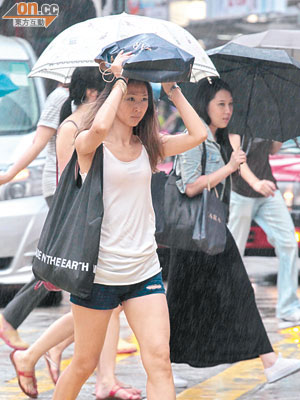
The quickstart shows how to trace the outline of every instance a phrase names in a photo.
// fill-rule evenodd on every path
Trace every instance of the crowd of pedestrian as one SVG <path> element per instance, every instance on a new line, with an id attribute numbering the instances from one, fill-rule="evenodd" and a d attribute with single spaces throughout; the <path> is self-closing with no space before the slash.
<path id="1" fill-rule="evenodd" d="M 141 391 L 119 381 L 114 372 L 119 334 L 119 314 L 123 311 L 139 343 L 142 362 L 147 375 L 147 399 L 154 400 L 175 400 L 175 392 L 171 363 L 186 363 L 194 367 L 207 367 L 260 357 L 267 381 L 271 383 L 300 370 L 300 360 L 282 358 L 274 352 L 256 305 L 254 292 L 243 263 L 243 254 L 252 218 L 262 227 L 275 247 L 279 260 L 277 317 L 282 321 L 300 325 L 300 304 L 297 295 L 298 278 L 297 265 L 298 250 L 292 221 L 277 186 L 268 161 L 269 154 L 279 150 L 281 143 L 261 140 L 249 141 L 227 130 L 233 111 L 233 96 L 229 85 L 217 77 L 194 84 L 194 102 L 193 107 L 175 82 L 162 83 L 162 88 L 176 109 L 186 129 L 177 135 L 160 134 L 151 85 L 147 82 L 130 79 L 123 76 L 122 64 L 132 55 L 121 51 L 110 66 L 111 82 L 104 82 L 97 67 L 75 68 L 69 88 L 60 85 L 49 95 L 39 122 L 33 144 L 6 173 L 0 176 L 0 184 L 5 184 L 33 160 L 47 144 L 47 156 L 43 180 L 43 194 L 51 208 L 57 184 L 74 151 L 77 155 L 81 182 L 85 185 L 97 151 L 101 145 L 103 153 L 103 216 L 101 226 L 100 241 L 97 245 L 98 259 L 90 299 L 85 299 L 71 293 L 71 311 L 51 325 L 37 341 L 29 346 L 18 335 L 17 328 L 48 293 L 44 285 L 35 290 L 38 280 L 33 278 L 5 308 L 0 317 L 0 337 L 14 350 L 10 356 L 21 390 L 32 399 L 39 395 L 34 369 L 37 361 L 44 355 L 55 388 L 53 400 L 76 400 L 83 384 L 97 367 L 96 399 L 101 400 L 110 398 L 140 400 Z M 201 252 L 171 248 L 167 296 L 163 285 L 155 238 L 155 219 L 151 195 L 151 178 L 159 162 L 170 156 L 176 156 L 177 189 L 191 199 L 210 186 L 219 192 L 229 217 L 225 250 L 215 256 Z M 70 365 L 60 374 L 60 363 L 63 349 L 75 340 L 74 354 Z M 203 142 L 205 142 L 206 168 L 202 175 Z"/>

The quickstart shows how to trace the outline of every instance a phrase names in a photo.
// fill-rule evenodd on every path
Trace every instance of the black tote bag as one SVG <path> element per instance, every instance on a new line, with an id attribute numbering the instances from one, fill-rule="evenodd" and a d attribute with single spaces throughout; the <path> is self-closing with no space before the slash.
<path id="1" fill-rule="evenodd" d="M 123 75 L 128 78 L 153 82 L 174 82 L 189 81 L 194 61 L 194 56 L 157 35 L 152 33 L 146 33 L 137 35 L 117 41 L 103 48 L 101 52 L 95 59 L 96 63 L 103 64 L 108 63 L 106 68 L 110 65 L 121 50 L 128 52 L 132 52 L 132 56 L 123 64 Z"/>
<path id="2" fill-rule="evenodd" d="M 97 264 L 100 239 L 101 226 L 103 217 L 103 144 L 96 150 L 91 167 L 83 184 L 79 175 L 76 150 L 74 152 L 70 161 L 63 172 L 54 196 L 53 203 L 49 210 L 40 238 L 33 262 L 33 273 L 38 279 L 50 283 L 79 297 L 87 299 L 90 295 L 94 279 L 94 269 Z"/>
<path id="3" fill-rule="evenodd" d="M 174 166 L 169 176 L 167 176 L 163 195 L 164 199 L 163 210 L 163 214 L 160 210 L 160 217 L 156 232 L 156 239 L 159 244 L 170 247 L 193 251 L 203 251 L 211 255 L 218 254 L 224 250 L 226 242 L 226 214 L 224 204 L 216 196 L 213 190 L 204 189 L 202 193 L 190 198 L 185 194 L 181 193 L 177 187 L 176 182 L 178 178 L 175 171 L 176 167 Z M 206 163 L 206 147 L 204 142 L 201 162 L 202 168 L 202 175 L 205 175 Z M 154 210 L 162 207 L 156 200 L 154 206 Z"/>
<path id="4" fill-rule="evenodd" d="M 192 237 L 193 243 L 196 243 L 197 248 L 210 255 L 215 255 L 224 251 L 226 244 L 227 237 L 226 232 L 226 214 L 224 205 L 220 199 L 218 198 L 216 189 L 208 190 L 210 189 L 205 188 L 202 193 L 201 203 L 197 214 Z"/>

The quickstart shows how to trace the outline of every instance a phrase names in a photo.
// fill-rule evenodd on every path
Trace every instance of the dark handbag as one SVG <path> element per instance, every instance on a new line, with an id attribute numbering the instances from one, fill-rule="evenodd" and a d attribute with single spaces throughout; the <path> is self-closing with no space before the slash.
<path id="1" fill-rule="evenodd" d="M 215 188 L 212 190 L 205 188 L 202 193 L 202 197 L 196 218 L 192 239 L 199 249 L 210 255 L 215 255 L 224 251 L 226 244 L 227 235 L 226 234 L 226 214 L 224 204 L 219 199 Z"/>
<path id="2" fill-rule="evenodd" d="M 102 220 L 103 216 L 102 184 L 103 180 L 103 146 L 101 145 L 96 151 L 91 167 L 83 184 L 81 184 L 81 178 L 78 171 L 77 154 L 75 150 L 70 161 L 63 172 L 54 196 L 53 203 L 49 210 L 39 241 L 33 263 L 33 273 L 40 280 L 48 282 L 81 298 L 89 298 L 94 280 L 94 269 L 97 264 Z"/>
<path id="3" fill-rule="evenodd" d="M 155 34 L 149 33 L 145 34 L 141 34 L 117 41 L 103 48 L 101 52 L 95 59 L 103 70 L 107 69 L 122 49 L 126 52 L 132 51 L 133 55 L 123 64 L 123 75 L 128 78 L 153 82 L 172 82 L 189 81 L 194 61 L 194 57 L 185 51 L 173 44 Z M 100 65 L 104 64 L 104 69 Z"/>
<path id="4" fill-rule="evenodd" d="M 211 255 L 218 254 L 224 250 L 226 242 L 226 217 L 225 208 L 222 202 L 216 196 L 214 192 L 206 189 L 200 194 L 190 198 L 178 190 L 176 183 L 178 177 L 175 171 L 176 167 L 175 164 L 170 174 L 166 179 L 166 183 L 164 189 L 164 216 L 160 215 L 160 222 L 157 226 L 156 237 L 158 244 L 185 250 L 198 251 L 203 251 Z M 206 146 L 203 142 L 202 167 L 202 175 L 205 175 L 206 159 Z M 154 205 L 154 209 L 159 208 L 157 201 Z"/>

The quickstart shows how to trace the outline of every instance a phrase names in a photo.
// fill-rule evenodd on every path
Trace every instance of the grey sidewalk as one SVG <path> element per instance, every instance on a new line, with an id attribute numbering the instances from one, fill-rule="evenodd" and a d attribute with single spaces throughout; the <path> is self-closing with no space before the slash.
<path id="1" fill-rule="evenodd" d="M 182 364 L 173 366 L 174 372 L 188 381 L 188 389 L 176 389 L 180 400 L 191 399 L 196 400 L 200 399 L 221 400 L 245 399 L 258 400 L 272 399 L 289 400 L 300 399 L 300 373 L 294 375 L 271 385 L 265 384 L 261 366 L 257 367 L 257 360 L 209 368 L 193 368 Z M 256 294 L 257 303 L 272 343 L 279 343 L 281 349 L 285 352 L 300 358 L 300 345 L 295 341 L 300 340 L 299 333 L 287 330 L 279 332 L 275 315 L 275 308 L 277 292 L 274 282 L 277 270 L 277 258 L 245 257 L 245 263 Z M 61 315 L 69 310 L 68 295 L 66 295 L 61 306 L 50 308 L 39 308 L 34 311 L 23 324 L 20 329 L 20 333 L 23 339 L 32 344 L 48 326 Z M 9 360 L 10 349 L 0 340 L 0 400 L 19 400 L 27 397 L 20 393 L 12 366 Z M 116 369 L 117 376 L 122 381 L 133 385 L 143 390 L 144 397 L 146 378 L 139 355 L 131 356 L 119 356 Z M 53 386 L 49 378 L 44 360 L 39 360 L 36 372 L 40 394 L 39 399 L 50 399 L 53 392 Z M 78 398 L 80 400 L 94 399 L 95 374 L 93 375 L 84 386 Z M 134 339 L 122 313 L 121 322 L 121 337 Z M 65 351 L 63 366 L 67 365 L 72 355 L 73 347 L 71 346 Z M 197 385 L 199 390 L 191 389 Z M 164 400 L 163 393 L 160 400 Z"/>

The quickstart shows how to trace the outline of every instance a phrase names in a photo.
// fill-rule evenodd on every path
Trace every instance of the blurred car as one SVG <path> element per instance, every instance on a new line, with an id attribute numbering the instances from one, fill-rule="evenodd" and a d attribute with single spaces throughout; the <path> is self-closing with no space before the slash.
<path id="1" fill-rule="evenodd" d="M 295 226 L 295 236 L 300 250 L 300 137 L 286 141 L 278 153 L 270 156 L 270 163 L 273 174 L 277 182 L 278 187 L 282 194 L 286 204 L 289 210 Z M 263 230 L 253 222 L 250 232 L 246 248 L 246 254 L 250 254 L 260 252 L 260 254 L 273 254 L 273 248 L 267 240 L 267 238 Z"/>
<path id="2" fill-rule="evenodd" d="M 42 152 L 28 167 L 24 169 L 10 182 L 0 187 L 0 303 L 5 303 L 12 297 L 13 293 L 32 278 L 32 261 L 40 234 L 47 212 L 47 206 L 42 194 L 42 173 L 46 153 Z M 36 60 L 34 52 L 30 44 L 24 39 L 13 37 L 0 36 L 0 73 L 5 74 L 19 89 L 0 97 L 0 172 L 5 172 L 19 157 L 32 142 L 34 137 L 38 120 L 46 98 L 45 88 L 41 79 L 28 79 L 27 76 Z M 61 293 L 49 297 L 59 300 Z"/>

